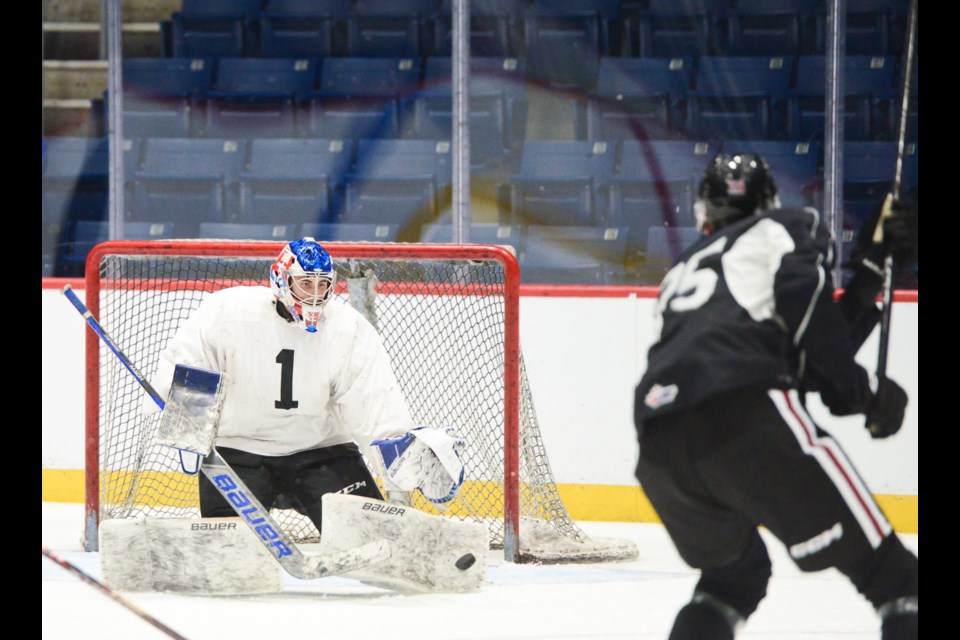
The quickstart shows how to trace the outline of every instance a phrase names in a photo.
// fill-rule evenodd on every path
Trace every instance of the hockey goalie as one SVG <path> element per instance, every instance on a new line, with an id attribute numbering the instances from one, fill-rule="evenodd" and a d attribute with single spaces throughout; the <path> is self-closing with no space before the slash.
<path id="1" fill-rule="evenodd" d="M 480 586 L 488 543 L 486 528 L 479 524 L 455 522 L 400 504 L 387 503 L 373 471 L 382 476 L 386 491 L 419 492 L 440 508 L 455 497 L 465 477 L 461 453 L 467 444 L 453 427 L 416 427 L 377 330 L 357 311 L 333 294 L 337 278 L 329 253 L 310 237 L 288 243 L 270 268 L 269 285 L 237 286 L 210 293 L 184 322 L 162 352 L 151 397 L 162 410 L 160 442 L 202 460 L 197 477 L 201 518 L 207 522 L 240 518 L 263 548 L 293 576 L 307 578 L 342 573 L 391 588 L 467 591 Z M 313 523 L 321 534 L 320 555 L 306 558 L 270 516 L 271 508 L 291 505 Z M 192 549 L 201 555 L 206 547 L 171 540 L 160 547 Z M 205 528 L 206 540 L 232 528 Z"/>

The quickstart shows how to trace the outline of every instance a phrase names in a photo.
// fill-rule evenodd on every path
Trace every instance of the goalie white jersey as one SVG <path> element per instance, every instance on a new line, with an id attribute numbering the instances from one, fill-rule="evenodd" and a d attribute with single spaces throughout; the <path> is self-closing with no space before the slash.
<path id="1" fill-rule="evenodd" d="M 354 441 L 366 448 L 372 440 L 404 434 L 415 426 L 379 334 L 365 318 L 341 300 L 333 299 L 325 306 L 316 332 L 308 332 L 279 315 L 271 289 L 261 286 L 240 286 L 212 293 L 180 328 L 161 355 L 153 386 L 164 399 L 168 395 L 176 363 L 222 371 L 225 375 L 225 396 L 216 445 L 274 457 Z"/>

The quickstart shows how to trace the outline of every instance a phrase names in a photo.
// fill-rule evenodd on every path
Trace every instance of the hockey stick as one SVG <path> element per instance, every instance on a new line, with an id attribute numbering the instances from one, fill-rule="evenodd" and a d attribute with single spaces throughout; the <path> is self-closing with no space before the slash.
<path id="1" fill-rule="evenodd" d="M 72 563 L 42 545 L 42 555 L 79 577 L 83 581 L 97 588 L 103 593 L 118 602 L 132 612 L 169 636 L 177 640 L 185 640 L 187 639 L 126 599 L 117 592 L 88 574 Z"/>
<path id="2" fill-rule="evenodd" d="M 906 131 L 909 105 L 909 95 L 913 69 L 915 42 L 917 35 L 917 0 L 910 0 L 905 50 L 904 73 L 898 139 L 898 147 L 893 182 L 891 192 L 887 195 L 881 215 L 874 230 L 873 243 L 882 245 L 884 218 L 889 215 L 889 209 L 894 199 L 900 197 Z M 893 255 L 887 250 L 884 258 L 880 329 L 876 375 L 885 377 L 888 357 L 893 285 Z"/>
<path id="3" fill-rule="evenodd" d="M 391 549 L 386 541 L 381 539 L 350 550 L 313 556 L 305 556 L 224 459 L 214 448 L 201 464 L 201 470 L 237 514 L 254 532 L 259 540 L 288 574 L 301 579 L 316 579 L 366 567 L 391 557 Z M 165 407 L 164 400 L 122 351 L 117 347 L 97 320 L 68 284 L 61 291 L 161 409 Z"/>

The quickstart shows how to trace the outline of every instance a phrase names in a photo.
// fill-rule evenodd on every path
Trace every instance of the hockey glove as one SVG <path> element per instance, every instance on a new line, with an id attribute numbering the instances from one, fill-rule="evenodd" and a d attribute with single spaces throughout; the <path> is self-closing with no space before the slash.
<path id="1" fill-rule="evenodd" d="M 894 281 L 898 280 L 898 274 L 918 260 L 918 212 L 916 207 L 888 196 L 862 225 L 857 235 L 857 241 L 848 265 L 853 275 L 846 287 L 847 292 L 865 305 L 874 305 L 883 285 L 885 256 L 889 253 L 894 259 Z"/>
<path id="2" fill-rule="evenodd" d="M 402 436 L 380 440 L 374 440 L 371 444 L 383 467 L 387 481 L 402 491 L 418 490 L 433 504 L 444 504 L 453 499 L 464 479 L 464 466 L 460 456 L 466 442 L 453 428 L 437 429 L 418 427 Z"/>
<path id="3" fill-rule="evenodd" d="M 871 375 L 860 365 L 856 364 L 850 377 L 821 377 L 816 380 L 822 403 L 830 410 L 831 414 L 838 416 L 847 416 L 867 413 L 867 409 L 875 403 L 875 395 L 872 390 Z"/>
<path id="4" fill-rule="evenodd" d="M 865 425 L 873 438 L 880 439 L 896 434 L 900 429 L 904 419 L 908 398 L 906 391 L 892 380 L 884 376 L 879 378 L 877 390 L 870 407 L 865 413 L 866 418 Z"/>

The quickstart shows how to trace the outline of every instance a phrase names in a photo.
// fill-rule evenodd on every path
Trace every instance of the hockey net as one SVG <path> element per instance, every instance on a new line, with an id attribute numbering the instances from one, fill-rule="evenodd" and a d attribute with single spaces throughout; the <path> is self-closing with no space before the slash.
<path id="1" fill-rule="evenodd" d="M 336 292 L 361 312 L 379 329 L 417 425 L 456 427 L 466 438 L 465 483 L 444 516 L 486 523 L 492 548 L 503 548 L 507 561 L 582 562 L 632 559 L 637 547 L 629 540 L 590 537 L 571 519 L 559 494 L 545 450 L 519 347 L 519 268 L 509 250 L 492 246 L 328 243 L 339 276 Z M 282 243 L 217 241 L 139 242 L 121 241 L 100 244 L 87 258 L 87 305 L 116 345 L 148 380 L 157 366 L 159 354 L 178 327 L 210 292 L 241 284 L 263 284 Z M 137 380 L 91 330 L 87 337 L 87 422 L 85 547 L 96 548 L 98 523 L 115 517 L 199 517 L 197 477 L 183 471 L 178 451 L 155 443 L 160 415 L 143 411 L 144 391 Z M 272 514 L 297 543 L 319 542 L 319 533 L 307 518 L 281 504 Z M 411 505 L 429 513 L 440 513 L 416 492 L 404 495 Z"/>

